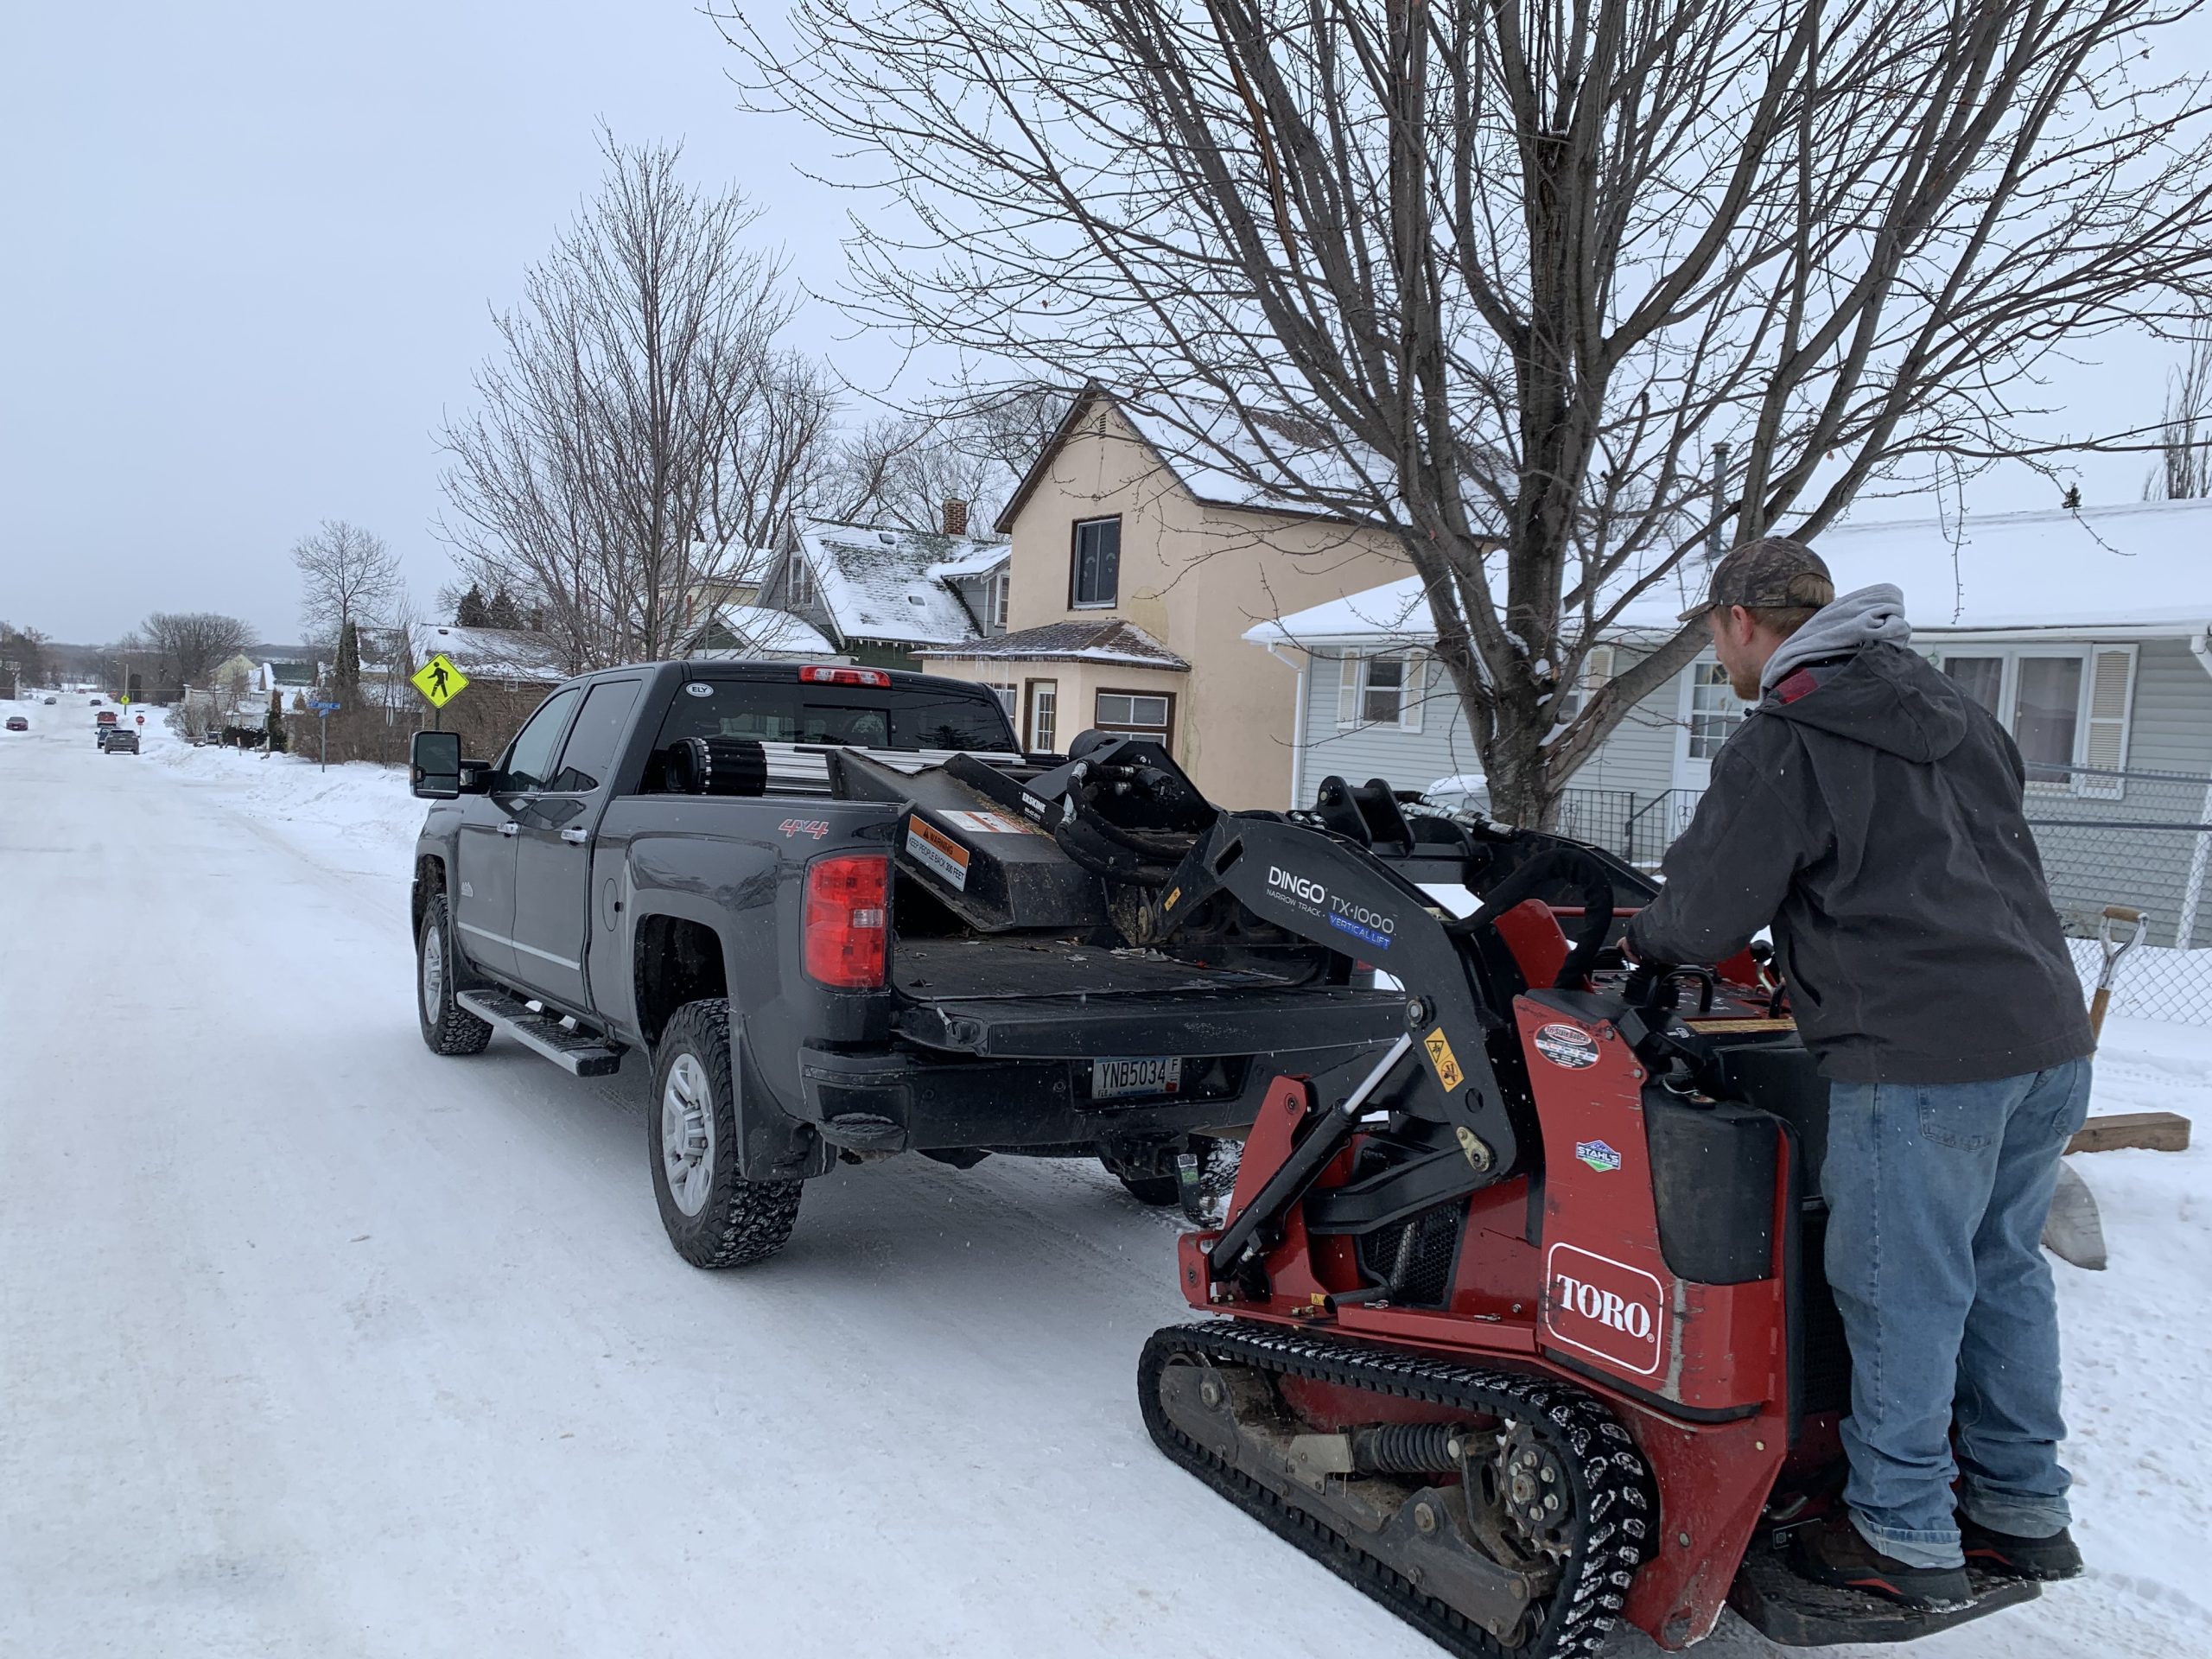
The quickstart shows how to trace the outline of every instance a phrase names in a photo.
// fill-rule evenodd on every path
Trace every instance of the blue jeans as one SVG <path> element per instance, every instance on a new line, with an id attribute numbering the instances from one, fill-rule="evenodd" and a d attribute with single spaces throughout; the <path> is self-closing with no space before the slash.
<path id="1" fill-rule="evenodd" d="M 2068 1477 L 2056 1453 L 2065 1430 L 2061 1416 L 2059 1344 L 2051 1274 L 2038 1247 L 2064 1146 L 2086 1117 L 2092 1068 L 2086 1057 L 2030 1075 L 1965 1084 L 1832 1084 L 1828 1145 L 1821 1184 L 1830 1211 L 1825 1264 L 1844 1322 L 1853 1365 L 1851 1410 L 1840 1430 L 1851 1471 L 1844 1497 L 1859 1531 L 1880 1553 L 1914 1567 L 1941 1567 L 1962 1562 L 1957 1513 L 1990 1529 L 2024 1537 L 2050 1536 L 2069 1524 Z"/>

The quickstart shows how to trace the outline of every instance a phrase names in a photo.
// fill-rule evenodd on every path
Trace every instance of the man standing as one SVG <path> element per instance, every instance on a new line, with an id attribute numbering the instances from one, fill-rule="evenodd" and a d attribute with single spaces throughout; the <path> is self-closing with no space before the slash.
<path id="1" fill-rule="evenodd" d="M 1770 537 L 1735 550 L 1715 566 L 1701 614 L 1736 695 L 1756 705 L 1720 751 L 1694 822 L 1666 855 L 1664 891 L 1630 924 L 1625 948 L 1646 964 L 1723 961 L 1770 924 L 1800 1034 L 1832 1087 L 1827 1149 L 1820 1182 L 1830 1211 L 1825 1259 L 1853 1357 L 1852 1410 L 1841 1430 L 1851 1470 L 1841 1513 L 1799 1531 L 1792 1560 L 1803 1576 L 1934 1610 L 1971 1599 L 1963 1563 L 2044 1580 L 2082 1571 L 2068 1529 L 2057 1332 L 2051 1277 L 2038 1247 L 2063 1147 L 2086 1116 L 2093 1043 L 2080 988 L 2022 811 L 2024 769 L 2011 738 L 1980 704 L 1910 649 L 1899 590 L 1882 584 L 1836 598 L 1826 565 L 1802 543 Z"/>

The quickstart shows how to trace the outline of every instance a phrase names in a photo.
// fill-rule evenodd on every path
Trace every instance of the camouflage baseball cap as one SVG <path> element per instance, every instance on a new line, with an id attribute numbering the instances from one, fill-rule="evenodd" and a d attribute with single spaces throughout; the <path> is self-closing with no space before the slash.
<path id="1" fill-rule="evenodd" d="M 1823 606 L 1832 601 L 1835 594 L 1828 567 L 1808 545 L 1787 537 L 1765 537 L 1733 549 L 1713 567 L 1707 599 L 1679 614 L 1679 621 L 1690 621 L 1721 607 L 1739 606 L 1753 609 L 1780 609 Z"/>

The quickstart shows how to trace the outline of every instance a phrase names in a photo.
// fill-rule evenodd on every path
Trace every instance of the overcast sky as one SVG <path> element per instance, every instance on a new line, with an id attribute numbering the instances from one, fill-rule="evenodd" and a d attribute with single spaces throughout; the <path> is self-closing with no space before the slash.
<path id="1" fill-rule="evenodd" d="M 264 639 L 296 638 L 296 585 L 286 550 L 324 518 L 372 527 L 402 552 L 414 591 L 427 602 L 452 574 L 430 525 L 439 506 L 435 428 L 468 401 L 470 371 L 492 346 L 486 306 L 506 303 L 598 175 L 594 124 L 604 118 L 620 139 L 683 138 L 694 178 L 737 181 L 766 211 L 757 232 L 787 249 L 795 274 L 826 291 L 842 273 L 840 201 L 799 178 L 791 162 L 813 144 L 803 130 L 735 111 L 729 51 L 692 1 L 393 0 L 351 8 L 211 0 L 193 7 L 111 0 L 106 4 L 16 7 L 0 60 L 0 616 L 75 643 L 112 639 L 151 609 L 217 609 L 243 616 Z M 2156 412 L 2166 353 L 2110 346 L 2056 387 L 2077 430 Z M 817 307 L 794 338 L 867 385 L 893 372 L 891 350 Z M 1975 512 L 2055 505 L 2050 487 L 2024 474 L 1968 486 Z M 2088 462 L 2083 491 L 2090 502 L 2135 499 L 2145 467 L 2133 460 Z M 1882 516 L 1933 510 L 1922 503 L 1882 505 Z"/>

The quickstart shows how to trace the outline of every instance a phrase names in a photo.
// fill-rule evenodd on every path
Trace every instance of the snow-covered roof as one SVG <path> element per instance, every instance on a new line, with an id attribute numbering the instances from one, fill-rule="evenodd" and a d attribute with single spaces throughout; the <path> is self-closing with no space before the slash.
<path id="1" fill-rule="evenodd" d="M 1916 633 L 2044 629 L 2090 634 L 2114 629 L 2190 635 L 2212 622 L 2212 501 L 2199 499 L 1922 520 L 1847 524 L 1815 538 L 1840 593 L 1885 582 L 1901 587 Z M 1435 634 L 1420 578 L 1411 576 L 1254 626 L 1243 637 L 1255 645 L 1370 648 L 1432 645 Z M 1700 596 L 1709 566 L 1692 559 L 1624 610 L 1616 631 L 1622 635 L 1671 633 L 1678 613 Z"/>
<path id="2" fill-rule="evenodd" d="M 1352 440 L 1332 436 L 1294 416 L 1235 406 L 1217 398 L 1152 391 L 1139 397 L 1118 394 L 1094 385 L 1075 399 L 1065 418 L 1029 468 L 996 520 L 996 528 L 1006 533 L 1054 457 L 1101 400 L 1109 403 L 1192 497 L 1210 504 L 1307 517 L 1332 518 L 1286 487 L 1292 480 L 1352 496 L 1370 486 L 1389 492 L 1394 474 L 1385 458 Z"/>
<path id="3" fill-rule="evenodd" d="M 1010 558 L 1011 546 L 1008 543 L 977 543 L 978 550 L 935 564 L 926 573 L 932 578 L 941 582 L 981 576 L 1007 564 Z"/>
<path id="4" fill-rule="evenodd" d="M 2212 500 L 2185 500 L 1904 521 L 1850 523 L 1827 531 L 1814 541 L 1842 592 L 1885 581 L 1900 586 L 1915 632 L 2044 628 L 2089 632 L 2116 627 L 2190 633 L 2212 621 Z"/>
<path id="5" fill-rule="evenodd" d="M 1426 646 L 1434 642 L 1435 630 L 1421 578 L 1414 575 L 1258 624 L 1244 632 L 1243 639 L 1259 645 L 1280 645 L 1299 647 L 1351 646 L 1363 649 L 1393 646 Z M 1672 634 L 1680 612 L 1692 601 L 1672 574 L 1624 607 L 1613 632 Z M 1696 566 L 1697 580 L 1703 581 L 1704 566 Z"/>
<path id="6" fill-rule="evenodd" d="M 525 631 L 430 624 L 418 626 L 413 633 L 412 653 L 418 664 L 441 652 L 466 675 L 538 683 L 556 683 L 571 677 L 559 646 L 550 636 Z"/>
<path id="7" fill-rule="evenodd" d="M 933 573 L 936 567 L 1002 551 L 999 543 L 927 532 L 833 525 L 808 522 L 798 526 L 799 548 L 814 575 L 820 598 L 839 633 L 845 638 L 906 645 L 949 644 L 973 638 L 976 626 L 951 589 Z"/>
<path id="8" fill-rule="evenodd" d="M 710 618 L 740 642 L 740 654 L 759 656 L 790 654 L 814 657 L 833 652 L 834 647 L 817 627 L 795 613 L 750 605 L 734 605 L 718 607 Z"/>
<path id="9" fill-rule="evenodd" d="M 988 660 L 1006 659 L 1090 661 L 1185 671 L 1190 664 L 1141 628 L 1116 618 L 1089 621 L 1064 621 L 918 652 L 917 657 Z"/>

